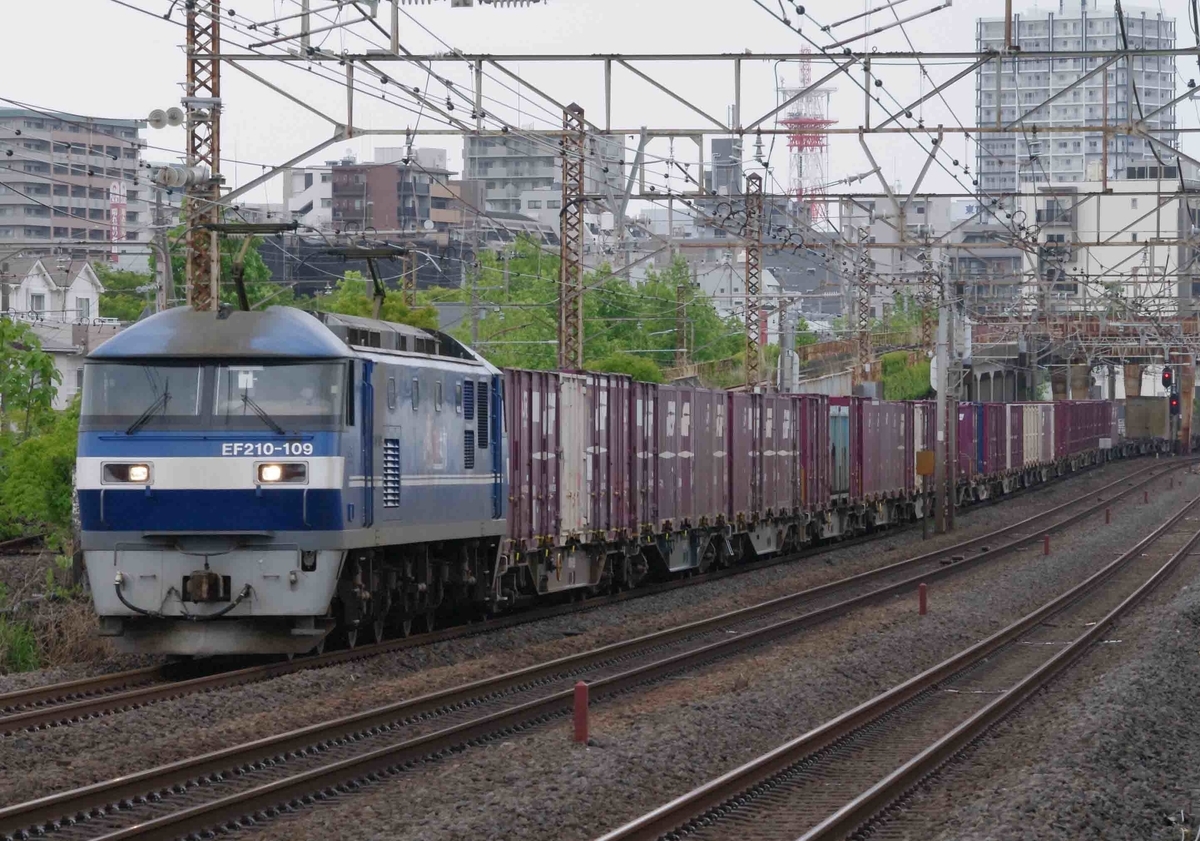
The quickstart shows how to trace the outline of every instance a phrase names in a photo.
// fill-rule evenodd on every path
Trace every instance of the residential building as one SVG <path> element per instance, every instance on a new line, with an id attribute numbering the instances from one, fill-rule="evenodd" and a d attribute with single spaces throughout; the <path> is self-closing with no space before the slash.
<path id="1" fill-rule="evenodd" d="M 324 166 L 316 167 L 293 168 L 286 175 L 283 182 L 283 201 L 291 218 L 309 230 L 328 231 L 333 230 L 332 167 L 339 162 L 331 161 Z"/>
<path id="2" fill-rule="evenodd" d="M 1180 177 L 1176 166 L 1129 166 L 1123 179 L 1109 180 L 1106 193 L 1101 182 L 1057 183 L 1039 187 L 1037 193 L 1020 199 L 1025 218 L 1038 226 L 1038 246 L 1024 253 L 1023 307 L 1026 311 L 1087 313 L 1121 317 L 1166 317 L 1200 311 L 1200 251 L 1193 234 L 1200 222 L 1200 178 Z M 1080 247 L 1077 243 L 1095 240 L 1103 243 Z"/>
<path id="3" fill-rule="evenodd" d="M 1102 57 L 1031 60 L 1018 53 L 1002 60 L 1003 67 L 997 79 L 997 61 L 987 61 L 976 72 L 976 124 L 985 125 L 1023 123 L 1024 131 L 979 135 L 975 170 L 979 188 L 985 194 L 1015 192 L 1020 185 L 1087 181 L 1090 164 L 1100 165 L 1105 156 L 1102 133 L 1082 130 L 1084 125 L 1125 124 L 1136 118 L 1163 143 L 1156 149 L 1164 164 L 1175 162 L 1165 147 L 1177 143 L 1175 106 L 1169 104 L 1175 95 L 1175 58 L 1137 54 L 1141 50 L 1174 49 L 1176 40 L 1176 20 L 1165 16 L 1161 7 L 1124 6 L 1124 36 L 1114 0 L 1060 0 L 1053 4 L 1013 15 L 1011 27 L 1014 46 L 1024 53 L 1060 50 L 1124 50 L 1126 36 L 1132 55 L 1101 70 Z M 1135 134 L 1117 132 L 1108 140 L 1107 159 L 1110 179 L 1140 161 L 1157 161 L 1149 139 Z M 1006 22 L 1003 17 L 977 19 L 976 48 L 981 53 L 1003 53 Z M 1040 127 L 1054 127 L 1053 133 L 1034 131 Z"/>
<path id="4" fill-rule="evenodd" d="M 361 164 L 349 159 L 338 162 L 332 166 L 332 223 L 335 228 L 349 230 L 373 230 L 377 232 L 437 232 L 447 239 L 451 228 L 462 226 L 466 217 L 471 211 L 463 200 L 462 182 L 451 181 L 452 173 L 443 166 L 425 166 L 421 160 L 433 165 L 446 158 L 443 150 L 439 158 L 424 150 L 417 150 L 410 162 Z M 394 153 L 382 149 L 385 159 Z"/>
<path id="5" fill-rule="evenodd" d="M 25 256 L 66 255 L 75 259 L 103 259 L 125 269 L 146 271 L 149 252 L 145 244 L 152 236 L 151 184 L 143 171 L 141 130 L 145 121 L 100 118 L 16 108 L 0 110 L 0 170 L 4 170 L 4 186 L 0 186 L 0 249 L 20 248 Z"/>
<path id="6" fill-rule="evenodd" d="M 91 264 L 84 260 L 70 260 L 66 258 L 23 257 L 0 260 L 0 311 L 11 317 L 38 322 L 67 324 L 98 321 L 100 296 L 104 290 Z"/>
<path id="7" fill-rule="evenodd" d="M 562 163 L 556 142 L 546 138 L 521 136 L 516 133 L 502 137 L 466 135 L 464 149 L 464 178 L 484 182 L 486 207 L 480 210 L 522 213 L 522 193 L 535 190 L 562 190 Z M 584 190 L 590 195 L 603 195 L 610 190 L 615 193 L 624 189 L 623 179 L 625 151 L 621 138 L 589 135 L 585 152 Z"/>
<path id="8" fill-rule="evenodd" d="M 125 325 L 114 321 L 102 323 L 66 323 L 46 321 L 39 321 L 32 324 L 32 328 L 44 351 L 50 355 L 61 378 L 52 405 L 55 410 L 66 409 L 82 389 L 84 360 L 88 354 L 123 329 Z"/>

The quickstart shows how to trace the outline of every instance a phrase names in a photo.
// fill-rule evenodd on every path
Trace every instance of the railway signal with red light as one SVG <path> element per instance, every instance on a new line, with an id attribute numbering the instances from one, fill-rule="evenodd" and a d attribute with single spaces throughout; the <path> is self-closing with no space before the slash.
<path id="1" fill-rule="evenodd" d="M 1170 415 L 1179 415 L 1181 408 L 1179 395 L 1176 393 L 1172 393 L 1169 399 Z"/>
<path id="2" fill-rule="evenodd" d="M 1169 389 L 1173 386 L 1173 369 L 1169 366 L 1164 366 L 1162 372 L 1162 384 L 1164 388 Z"/>

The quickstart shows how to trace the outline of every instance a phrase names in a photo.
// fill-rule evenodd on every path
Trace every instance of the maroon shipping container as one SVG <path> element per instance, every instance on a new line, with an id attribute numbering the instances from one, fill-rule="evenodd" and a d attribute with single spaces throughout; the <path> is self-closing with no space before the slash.
<path id="1" fill-rule="evenodd" d="M 1054 401 L 1054 452 L 1055 458 L 1063 458 L 1071 454 L 1072 442 L 1072 434 L 1075 413 L 1071 401 Z"/>
<path id="2" fill-rule="evenodd" d="M 979 419 L 978 404 L 973 403 L 959 402 L 957 410 L 957 461 L 956 476 L 958 480 L 974 479 L 979 471 Z"/>
<path id="3" fill-rule="evenodd" d="M 931 401 L 908 401 L 908 421 L 909 427 L 906 433 L 905 486 L 910 493 L 922 491 L 927 487 L 924 478 L 917 474 L 917 453 L 922 450 L 934 451 L 936 438 L 936 403 Z"/>
<path id="4" fill-rule="evenodd" d="M 692 514 L 695 525 L 714 525 L 727 515 L 729 483 L 728 478 L 729 448 L 727 441 L 727 397 L 726 392 L 695 388 L 691 406 L 692 446 L 694 465 Z"/>
<path id="5" fill-rule="evenodd" d="M 1024 419 L 1025 415 L 1024 406 L 1020 404 L 1007 404 L 1006 408 L 1007 416 L 1007 433 L 1006 466 L 1007 470 L 1020 470 L 1024 464 Z"/>
<path id="6" fill-rule="evenodd" d="M 537 548 L 542 540 L 554 539 L 558 532 L 558 423 L 557 412 L 559 375 L 555 373 L 505 369 L 505 419 L 508 433 L 510 489 L 508 519 L 508 535 L 515 550 L 530 550 Z"/>
<path id="7" fill-rule="evenodd" d="M 629 404 L 633 381 L 627 376 L 590 373 L 586 375 L 587 421 L 588 436 L 584 453 L 588 465 L 585 470 L 585 484 L 587 488 L 587 519 L 593 533 L 609 540 L 636 532 L 636 521 L 631 518 L 628 502 L 630 496 L 629 453 Z"/>
<path id="8" fill-rule="evenodd" d="M 981 469 L 986 476 L 996 476 L 1002 474 L 1007 468 L 1006 448 L 1007 428 L 1005 417 L 1005 405 L 1001 403 L 983 403 L 982 408 L 983 435 L 982 462 Z"/>
<path id="9" fill-rule="evenodd" d="M 796 486 L 798 479 L 798 444 L 794 419 L 793 399 L 789 396 L 770 394 L 762 396 L 761 432 L 762 494 L 759 513 L 775 515 L 792 511 L 796 506 Z"/>
<path id="10" fill-rule="evenodd" d="M 727 422 L 730 457 L 729 464 L 729 522 L 735 522 L 740 518 L 745 521 L 751 521 L 755 512 L 760 511 L 761 487 L 761 451 L 759 438 L 762 395 L 738 393 L 729 393 L 728 398 L 728 417 Z"/>
<path id="11" fill-rule="evenodd" d="M 906 487 L 906 407 L 903 403 L 863 399 L 860 404 L 862 469 L 862 493 L 868 499 L 884 496 L 892 496 L 902 493 Z"/>
<path id="12" fill-rule="evenodd" d="M 830 504 L 831 480 L 829 421 L 829 398 L 823 395 L 800 395 L 795 398 L 799 414 L 801 443 L 800 503 L 806 510 L 825 510 Z"/>
<path id="13" fill-rule="evenodd" d="M 657 455 L 656 429 L 657 385 L 634 381 L 630 403 L 631 419 L 629 426 L 631 445 L 631 494 L 630 501 L 632 522 L 636 523 L 639 531 L 656 529 L 660 520 L 658 512 L 659 461 Z"/>

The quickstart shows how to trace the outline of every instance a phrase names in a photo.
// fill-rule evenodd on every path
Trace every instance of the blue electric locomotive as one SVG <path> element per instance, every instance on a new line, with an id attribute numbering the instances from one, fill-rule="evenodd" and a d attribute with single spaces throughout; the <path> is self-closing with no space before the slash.
<path id="1" fill-rule="evenodd" d="M 452 602 L 486 603 L 492 591 L 505 519 L 507 491 L 500 371 L 445 334 L 372 320 L 276 307 L 261 312 L 169 310 L 130 327 L 91 354 L 85 367 L 77 476 L 84 559 L 102 629 L 124 650 L 178 654 L 300 652 L 318 648 L 336 627 L 353 643 L 362 628 L 381 638 L 390 626 L 407 632 L 415 618 L 432 627 L 437 609 Z"/>

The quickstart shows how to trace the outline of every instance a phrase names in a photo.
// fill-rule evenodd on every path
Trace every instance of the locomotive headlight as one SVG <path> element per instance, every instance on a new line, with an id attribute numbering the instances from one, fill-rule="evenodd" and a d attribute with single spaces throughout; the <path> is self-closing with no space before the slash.
<path id="1" fill-rule="evenodd" d="M 103 481 L 107 483 L 126 483 L 147 484 L 150 480 L 151 473 L 149 464 L 139 463 L 104 463 L 103 468 Z"/>
<path id="2" fill-rule="evenodd" d="M 304 483 L 307 479 L 307 465 L 303 463 L 264 463 L 257 465 L 258 482 L 264 484 L 289 483 Z"/>

